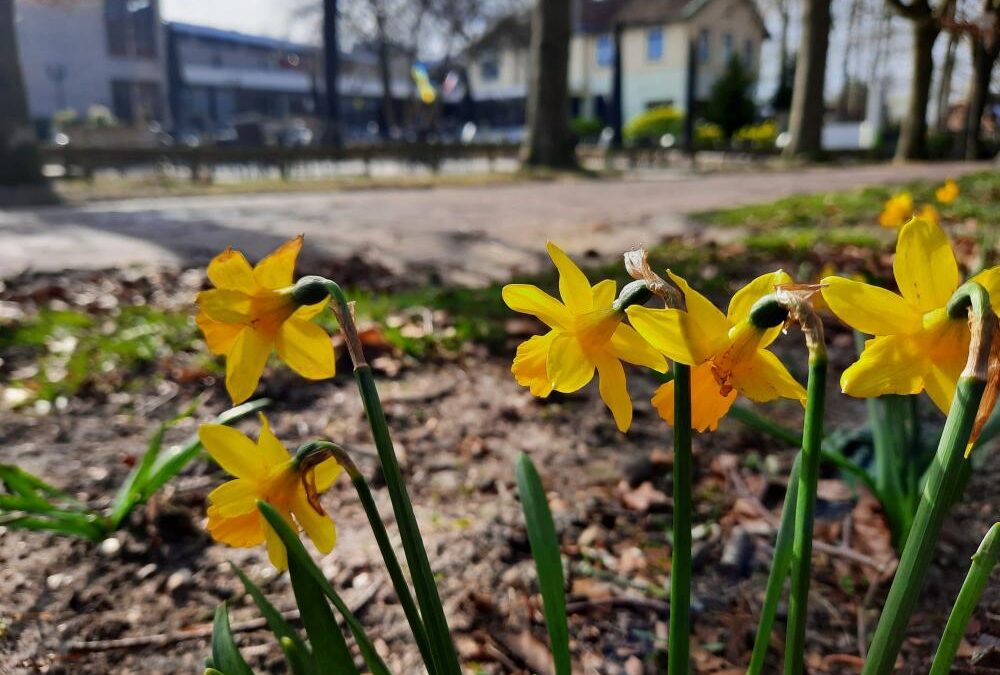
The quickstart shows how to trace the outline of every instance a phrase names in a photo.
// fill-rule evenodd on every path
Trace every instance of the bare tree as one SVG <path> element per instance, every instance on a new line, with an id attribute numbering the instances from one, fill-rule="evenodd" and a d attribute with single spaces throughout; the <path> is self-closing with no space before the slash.
<path id="1" fill-rule="evenodd" d="M 939 133 L 947 131 L 947 125 L 957 49 L 960 35 L 957 31 L 950 31 L 941 70 L 936 97 L 936 118 L 935 128 Z"/>
<path id="2" fill-rule="evenodd" d="M 14 11 L 14 0 L 0 0 L 0 185 L 11 185 L 40 182 L 42 178 L 37 148 L 28 110 L 27 93 L 21 70 Z"/>
<path id="3" fill-rule="evenodd" d="M 569 126 L 568 68 L 571 20 L 571 0 L 537 0 L 532 17 L 530 53 L 530 78 L 527 109 L 527 134 L 522 151 L 522 161 L 529 166 L 543 166 L 557 168 L 576 167 L 575 149 Z"/>
<path id="4" fill-rule="evenodd" d="M 822 151 L 822 131 L 825 102 L 824 96 L 829 36 L 831 25 L 831 0 L 802 0 L 802 33 L 795 74 L 794 89 L 789 127 L 790 141 L 784 151 L 785 157 L 799 157 L 816 158 Z"/>
<path id="5" fill-rule="evenodd" d="M 986 109 L 990 86 L 995 65 L 1000 57 L 1000 0 L 983 0 L 978 16 L 948 19 L 943 22 L 943 26 L 953 35 L 966 34 L 970 39 L 972 70 L 969 86 L 968 105 L 965 127 L 959 143 L 959 155 L 971 160 L 978 158 L 980 149 L 980 137 L 983 115 Z"/>
<path id="6" fill-rule="evenodd" d="M 934 65 L 933 48 L 941 29 L 942 18 L 950 16 L 955 0 L 941 0 L 935 7 L 930 0 L 910 0 L 909 4 L 903 0 L 887 0 L 889 6 L 912 23 L 913 37 L 910 96 L 906 115 L 903 121 L 895 156 L 898 161 L 925 158 L 927 154 L 927 115 Z"/>

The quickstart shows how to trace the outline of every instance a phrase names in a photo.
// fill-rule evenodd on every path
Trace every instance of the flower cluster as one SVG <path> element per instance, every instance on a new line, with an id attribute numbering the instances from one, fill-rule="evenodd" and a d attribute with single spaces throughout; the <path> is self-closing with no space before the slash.
<path id="1" fill-rule="evenodd" d="M 938 210 L 933 204 L 927 203 L 923 204 L 919 211 L 915 211 L 913 198 L 911 192 L 904 191 L 894 195 L 885 202 L 882 212 L 879 217 L 879 223 L 884 227 L 892 229 L 899 229 L 913 217 L 930 222 L 936 225 L 940 225 L 940 214 Z M 959 186 L 954 180 L 949 179 L 935 190 L 935 198 L 939 205 L 950 205 L 960 194 Z"/>

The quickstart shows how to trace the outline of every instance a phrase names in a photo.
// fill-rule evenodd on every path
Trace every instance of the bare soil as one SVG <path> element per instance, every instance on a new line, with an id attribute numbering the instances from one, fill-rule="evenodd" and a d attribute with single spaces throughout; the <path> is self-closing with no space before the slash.
<path id="1" fill-rule="evenodd" d="M 538 400 L 516 385 L 507 370 L 517 335 L 500 354 L 471 344 L 455 358 L 419 364 L 387 354 L 399 366 L 379 379 L 382 397 L 462 659 L 471 673 L 548 672 L 541 606 L 515 488 L 513 465 L 518 452 L 529 452 L 545 478 L 567 565 L 572 647 L 581 672 L 635 675 L 662 671 L 669 569 L 671 433 L 647 403 L 656 383 L 642 372 L 629 372 L 637 418 L 628 435 L 618 434 L 593 385 L 578 394 Z M 225 475 L 207 459 L 200 459 L 134 516 L 113 543 L 96 544 L 48 534 L 0 529 L 0 673 L 200 673 L 208 648 L 207 628 L 217 604 L 230 599 L 234 626 L 259 616 L 227 564 L 233 562 L 258 581 L 281 611 L 294 608 L 287 576 L 274 574 L 262 549 L 233 549 L 214 543 L 203 530 L 206 495 Z M 717 433 L 697 435 L 693 657 L 697 673 L 742 673 L 748 659 L 773 545 L 773 530 L 794 450 L 728 419 Z M 95 506 L 105 505 L 143 449 L 154 424 L 175 414 L 208 388 L 196 416 L 170 433 L 170 442 L 186 437 L 229 403 L 220 384 L 207 375 L 175 375 L 127 393 L 83 391 L 59 411 L 5 411 L 0 419 L 0 462 L 16 463 Z M 854 490 L 829 471 L 821 486 L 813 585 L 807 662 L 812 673 L 857 673 L 867 632 L 873 629 L 894 561 L 885 523 L 872 497 Z M 351 486 L 342 480 L 322 498 L 338 525 L 339 542 L 321 565 L 370 632 L 394 673 L 421 672 L 415 649 Z M 392 520 L 363 412 L 344 362 L 334 381 L 309 385 L 280 367 L 270 370 L 259 393 L 276 401 L 266 414 L 288 447 L 322 436 L 346 444 L 371 478 L 383 515 Z M 999 469 L 994 452 L 946 523 L 942 542 L 905 647 L 902 673 L 923 673 L 978 541 L 997 516 Z M 993 583 L 976 612 L 955 672 L 1000 674 L 1000 585 Z M 258 629 L 237 634 L 244 653 L 259 672 L 286 672 L 272 635 Z M 831 386 L 828 425 L 861 426 L 864 407 Z M 829 321 L 835 375 L 853 359 L 851 336 Z M 794 427 L 802 417 L 798 404 L 767 405 L 766 412 Z M 791 363 L 804 362 L 797 332 L 779 341 Z M 152 302 L 175 276 L 160 274 L 143 294 Z M 780 672 L 781 608 L 769 672 Z M 5 298 L 40 279 L 33 275 L 8 283 Z M 259 424 L 249 419 L 239 427 L 255 436 Z M 941 421 L 926 404 L 927 419 Z"/>

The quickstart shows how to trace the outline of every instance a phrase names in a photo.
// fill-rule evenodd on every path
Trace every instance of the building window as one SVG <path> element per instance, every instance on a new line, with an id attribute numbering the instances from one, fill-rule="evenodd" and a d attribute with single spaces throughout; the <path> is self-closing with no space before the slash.
<path id="1" fill-rule="evenodd" d="M 747 39 L 744 44 L 744 56 L 743 56 L 745 64 L 749 67 L 753 67 L 754 63 L 755 45 L 752 39 Z"/>
<path id="2" fill-rule="evenodd" d="M 481 79 L 484 81 L 495 81 L 499 79 L 500 69 L 499 57 L 497 53 L 493 52 L 483 53 L 481 57 L 479 66 Z"/>
<path id="3" fill-rule="evenodd" d="M 598 36 L 596 46 L 596 61 L 598 66 L 603 67 L 607 67 L 612 65 L 614 58 L 614 52 L 613 41 L 611 35 L 605 34 Z"/>
<path id="4" fill-rule="evenodd" d="M 155 9 L 154 0 L 105 0 L 105 23 L 108 51 L 111 56 L 153 59 L 157 56 L 157 29 L 158 23 Z"/>
<path id="5" fill-rule="evenodd" d="M 723 62 L 728 63 L 733 56 L 734 51 L 733 48 L 733 37 L 731 33 L 725 33 L 723 36 Z"/>
<path id="6" fill-rule="evenodd" d="M 647 61 L 659 61 L 663 55 L 664 44 L 662 28 L 652 28 L 647 33 Z"/>
<path id="7" fill-rule="evenodd" d="M 704 29 L 699 33 L 698 40 L 698 56 L 699 62 L 704 63 L 708 62 L 710 58 L 710 33 L 708 29 Z"/>

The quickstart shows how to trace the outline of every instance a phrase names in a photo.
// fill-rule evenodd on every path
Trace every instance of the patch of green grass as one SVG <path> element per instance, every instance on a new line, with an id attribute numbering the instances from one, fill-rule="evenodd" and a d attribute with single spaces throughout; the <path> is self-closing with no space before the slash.
<path id="1" fill-rule="evenodd" d="M 858 190 L 792 196 L 768 203 L 721 210 L 703 212 L 692 215 L 695 220 L 711 225 L 727 227 L 743 227 L 751 230 L 834 229 L 864 225 L 877 227 L 879 215 L 886 200 L 894 194 L 904 191 L 910 191 L 917 207 L 925 203 L 935 204 L 945 220 L 957 220 L 975 219 L 981 227 L 997 227 L 1000 222 L 1000 171 L 984 171 L 967 175 L 957 180 L 961 191 L 960 196 L 950 205 L 937 204 L 933 193 L 940 183 L 925 181 L 890 187 L 870 187 Z"/>
<path id="2" fill-rule="evenodd" d="M 143 375 L 158 375 L 157 365 L 193 348 L 199 336 L 192 316 L 162 310 L 146 305 L 128 305 L 107 314 L 90 314 L 81 310 L 43 308 L 35 315 L 0 332 L 0 352 L 8 384 L 31 390 L 35 398 L 50 401 L 60 396 L 71 396 L 87 385 L 108 391 L 130 390 L 136 386 Z M 206 355 L 201 366 L 210 367 L 211 360 Z"/>

